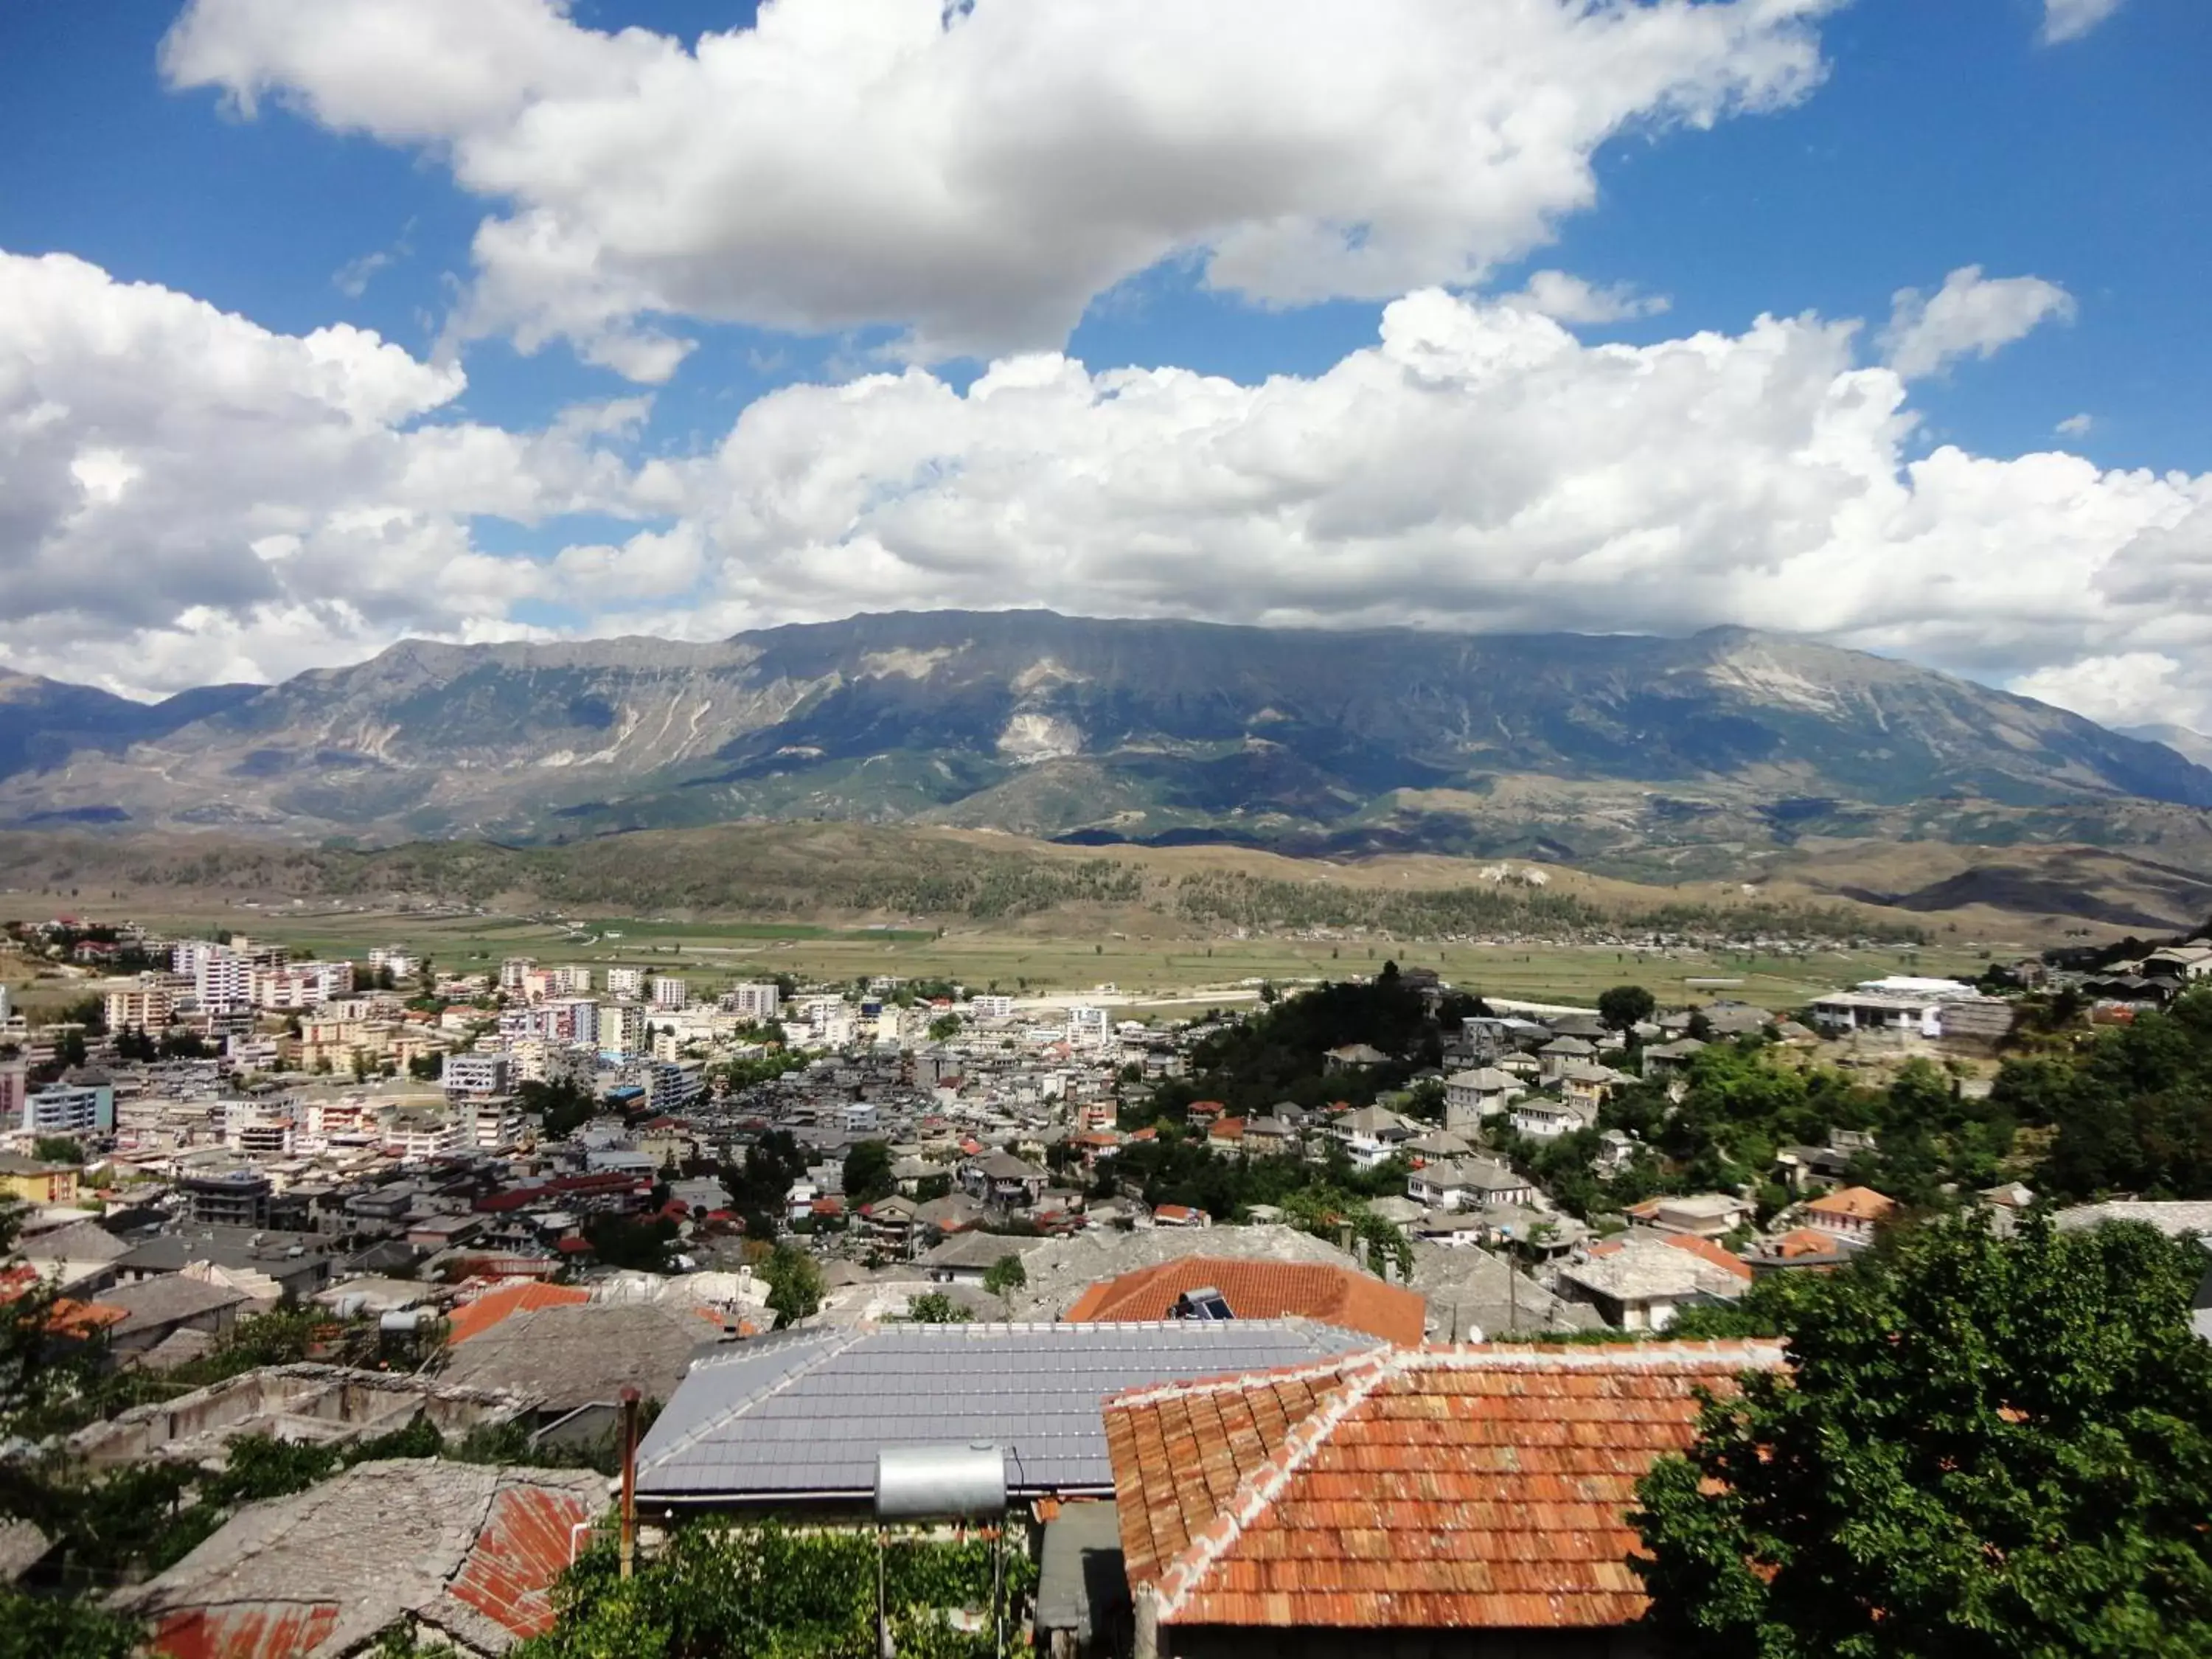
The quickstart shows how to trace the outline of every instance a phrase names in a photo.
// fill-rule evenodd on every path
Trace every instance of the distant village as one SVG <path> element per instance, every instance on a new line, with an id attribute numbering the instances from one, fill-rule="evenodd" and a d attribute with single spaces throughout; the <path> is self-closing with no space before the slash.
<path id="1" fill-rule="evenodd" d="M 547 1586 L 607 1510 L 609 1458 L 629 1463 L 639 1536 L 701 1511 L 811 1518 L 881 1513 L 887 1473 L 913 1448 L 987 1448 L 997 1509 L 1034 1527 L 1042 1575 L 1025 1616 L 1053 1653 L 1268 1652 L 1297 1608 L 1224 1589 L 1242 1549 L 1261 1561 L 1273 1486 L 1199 1547 L 1223 1500 L 1194 1498 L 1179 1470 L 1218 1456 L 1233 1488 L 1272 1454 L 1230 1426 L 1291 1372 L 1356 1402 L 1300 1432 L 1351 1437 L 1371 1403 L 1444 1389 L 1539 1334 L 1562 1344 L 1549 1389 L 1644 1375 L 1600 1437 L 1618 1467 L 1598 1520 L 1561 1521 L 1626 1552 L 1630 1465 L 1680 1441 L 1711 1376 L 1775 1363 L 1770 1350 L 1643 1341 L 1637 1348 L 1573 1346 L 1597 1333 L 1650 1339 L 1777 1274 L 1831 1271 L 1872 1245 L 1902 1200 L 1852 1176 L 1872 1132 L 1778 1147 L 1754 1187 L 1660 1192 L 1604 1214 L 1561 1202 L 1553 1146 L 1597 1181 L 1650 1158 L 1636 1133 L 1605 1124 L 1606 1103 L 1630 1088 L 1680 1101 L 1699 1055 L 1717 1044 L 1813 1053 L 1877 1077 L 1926 1060 L 1972 1095 L 2027 996 L 2073 998 L 2093 1022 L 2124 1023 L 2212 975 L 2212 946 L 2177 945 L 2119 962 L 1998 963 L 1978 983 L 1900 975 L 1835 989 L 1787 1018 L 1726 997 L 1670 1009 L 1646 996 L 1590 1010 L 1481 1003 L 1418 965 L 1386 970 L 1437 1027 L 1432 1062 L 1375 1031 L 1321 1055 L 1322 1098 L 1255 1105 L 1187 1097 L 1201 1058 L 1255 1013 L 1133 1020 L 1115 990 L 1021 998 L 893 976 L 834 987 L 510 958 L 482 973 L 450 973 L 397 943 L 357 962 L 301 959 L 267 939 L 165 939 L 135 926 L 73 919 L 11 925 L 9 945 L 24 962 L 82 974 L 71 1018 L 33 1018 L 0 1004 L 0 1187 L 19 1205 L 9 1295 L 56 1291 L 55 1318 L 117 1375 L 179 1382 L 70 1435 L 70 1453 L 96 1469 L 221 1461 L 252 1436 L 339 1448 L 416 1423 L 574 1455 L 502 1467 L 364 1462 L 280 1504 L 245 1507 L 185 1559 L 113 1594 L 175 1654 L 246 1651 L 225 1638 L 327 1602 L 327 1620 L 256 1652 L 345 1653 L 401 1625 L 470 1652 L 499 1652 L 550 1627 Z M 1601 1640 L 1641 1605 L 1630 1582 L 1504 1537 L 1480 1545 L 1524 1564 L 1510 1607 L 1463 1585 L 1423 1617 Z M 1163 1138 L 1273 1196 L 1205 1205 L 1147 1199 Z M 438 1541 L 347 1577 L 329 1539 L 368 1555 L 395 1504 L 432 1518 Z M 195 1384 L 260 1321 L 305 1314 L 298 1352 Z M 2061 1226 L 2124 1213 L 2174 1233 L 2212 1226 L 2212 1205 L 2128 1203 L 2060 1216 Z M 2010 1180 L 1958 1198 L 2008 1231 L 2037 1197 Z M 0 1569 L 19 1578 L 55 1560 L 53 1536 L 15 1525 Z M 1558 1416 L 1525 1394 L 1501 1431 L 1548 1446 Z M 497 1559 L 521 1589 L 472 1595 L 471 1565 Z M 1357 1494 L 1393 1465 L 1352 1458 L 1336 1480 Z M 1323 1548 L 1308 1595 L 1357 1583 Z M 1310 1610 L 1314 1627 L 1358 1626 L 1357 1600 Z M 1176 1622 L 1243 1637 L 1178 1644 Z M 1176 1517 L 1133 1526 L 1132 1504 Z"/>

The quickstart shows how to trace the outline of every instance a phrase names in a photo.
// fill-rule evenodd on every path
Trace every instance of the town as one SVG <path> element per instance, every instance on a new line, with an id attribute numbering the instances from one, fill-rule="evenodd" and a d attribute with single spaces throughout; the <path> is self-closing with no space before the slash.
<path id="1" fill-rule="evenodd" d="M 2082 1235 L 2118 1219 L 2179 1242 L 2212 1227 L 2212 1144 L 2185 1170 L 2166 1142 L 2134 1159 L 2058 1070 L 2204 1010 L 2212 945 L 2193 940 L 1990 963 L 1978 982 L 1893 974 L 1776 1012 L 1712 994 L 1680 1007 L 1625 982 L 1587 1008 L 1492 1002 L 1412 961 L 1324 985 L 1270 987 L 1252 1011 L 1121 1018 L 1115 988 L 1016 997 L 921 977 L 817 985 L 516 957 L 455 974 L 398 941 L 357 961 L 305 959 L 264 939 L 163 937 L 123 920 L 10 922 L 7 957 L 49 1005 L 0 1021 L 0 1183 L 15 1201 L 8 1294 L 50 1374 L 16 1420 L 14 1458 L 49 1484 L 51 1515 L 11 1524 L 4 1568 L 17 1582 L 86 1595 L 163 1653 L 228 1652 L 291 1620 L 254 1652 L 343 1653 L 394 1634 L 477 1653 L 562 1640 L 564 1570 L 597 1538 L 669 1580 L 800 1544 L 762 1527 L 801 1526 L 866 1578 L 877 1516 L 937 1523 L 902 1549 L 945 1553 L 965 1589 L 881 1614 L 908 1636 L 942 1616 L 992 1650 L 1012 1622 L 1053 1653 L 1280 1652 L 1284 1628 L 1503 1626 L 1603 1637 L 1640 1615 L 1629 1520 L 1637 1480 L 1690 1439 L 1702 1390 L 1780 1362 L 1750 1311 L 1923 1225 Z M 1243 1424 L 1273 1417 L 1372 1506 L 1401 1492 L 1399 1466 L 1328 1452 L 1393 1400 L 1495 1386 L 1516 1400 L 1501 1445 L 1552 1446 L 1582 1391 L 1620 1392 L 1590 1450 L 1589 1514 L 1456 1535 L 1472 1553 L 1364 1595 L 1354 1533 L 1310 1539 L 1311 1577 L 1267 1594 L 1265 1535 L 1294 1498 L 1271 1486 L 1224 1535 L 1212 1529 L 1282 1445 Z M 167 1506 L 167 1535 L 94 1524 L 106 1492 Z M 436 1533 L 431 1556 L 379 1531 L 398 1505 Z M 1475 1523 L 1414 1510 L 1358 1534 Z M 1190 1489 L 1183 1465 L 1218 1456 L 1233 1488 Z M 1511 1589 L 1466 1590 L 1470 1562 Z"/>

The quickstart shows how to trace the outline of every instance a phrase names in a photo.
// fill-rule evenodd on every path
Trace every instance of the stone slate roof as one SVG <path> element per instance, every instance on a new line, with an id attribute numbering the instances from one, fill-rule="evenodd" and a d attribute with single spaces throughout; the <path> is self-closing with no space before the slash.
<path id="1" fill-rule="evenodd" d="M 657 1304 L 586 1303 L 541 1308 L 512 1314 L 453 1351 L 441 1378 L 447 1382 L 520 1392 L 538 1396 L 548 1412 L 568 1412 L 586 1405 L 614 1402 L 624 1385 L 635 1386 L 647 1401 L 672 1399 L 700 1348 L 714 1341 L 720 1328 L 692 1308 Z"/>
<path id="2" fill-rule="evenodd" d="M 150 1622 L 154 1652 L 312 1659 L 358 1651 L 379 1633 L 410 1615 L 471 1650 L 496 1654 L 552 1625 L 549 1589 L 568 1559 L 571 1527 L 596 1517 L 606 1504 L 606 1480 L 592 1472 L 510 1469 L 427 1459 L 368 1462 L 307 1492 L 246 1507 L 173 1568 L 112 1598 L 112 1606 Z"/>
<path id="3" fill-rule="evenodd" d="M 1270 1373 L 1134 1391 L 1109 1401 L 1104 1411 L 1127 1571 L 1133 1588 L 1156 1599 L 1162 1624 L 1278 1628 L 1550 1630 L 1626 1626 L 1640 1617 L 1647 1602 L 1630 1562 L 1635 1483 L 1657 1458 L 1690 1444 L 1704 1388 L 1725 1392 L 1741 1372 L 1779 1366 L 1781 1345 L 1745 1343 L 1553 1348 L 1509 1346 L 1395 1350 Z"/>
<path id="4" fill-rule="evenodd" d="M 849 1330 L 803 1328 L 725 1347 L 700 1360 L 652 1427 L 639 1451 L 641 1498 L 729 1504 L 867 1499 L 872 1495 L 877 1454 L 884 1448 L 991 1443 L 1006 1450 L 1010 1492 L 1024 1495 L 1104 1492 L 1112 1484 L 1099 1412 L 1105 1396 L 1133 1386 L 1316 1360 L 1375 1346 L 1371 1339 L 1305 1321 L 1232 1321 L 1215 1323 L 898 1325 Z"/>

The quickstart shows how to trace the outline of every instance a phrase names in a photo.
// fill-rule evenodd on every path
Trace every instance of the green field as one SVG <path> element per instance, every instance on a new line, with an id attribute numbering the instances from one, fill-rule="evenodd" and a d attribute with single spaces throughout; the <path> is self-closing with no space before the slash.
<path id="1" fill-rule="evenodd" d="M 593 921 L 590 928 L 623 935 L 580 945 L 561 923 L 494 917 L 430 917 L 417 914 L 234 909 L 142 920 L 178 933 L 204 933 L 216 925 L 282 941 L 325 957 L 362 957 L 373 945 L 407 945 L 451 970 L 490 970 L 506 956 L 532 956 L 543 962 L 634 966 L 690 975 L 706 986 L 788 972 L 804 981 L 849 981 L 866 976 L 942 977 L 1012 994 L 1082 994 L 1107 982 L 1141 1004 L 1156 1000 L 1185 1012 L 1204 1006 L 1203 991 L 1250 994 L 1247 981 L 1297 981 L 1373 973 L 1386 958 L 1436 969 L 1455 985 L 1500 998 L 1588 1004 L 1613 983 L 1642 982 L 1668 1004 L 1728 996 L 1775 1008 L 1796 1007 L 1822 991 L 1887 973 L 1978 972 L 1980 954 L 1937 949 L 1823 951 L 1784 957 L 1698 951 L 1661 953 L 1562 945 L 1492 947 L 1409 941 L 1340 944 L 1273 938 L 1217 942 L 1115 934 L 1090 938 L 1036 937 L 1012 932 L 954 930 L 945 933 L 738 922 Z M 1739 985 L 1695 987 L 1696 979 L 1736 980 Z"/>

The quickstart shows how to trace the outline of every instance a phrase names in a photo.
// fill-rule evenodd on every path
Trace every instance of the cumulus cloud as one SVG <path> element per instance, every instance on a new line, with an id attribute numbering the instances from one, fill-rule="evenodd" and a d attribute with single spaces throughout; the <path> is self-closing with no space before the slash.
<path id="1" fill-rule="evenodd" d="M 2118 10 L 2123 0 L 2045 0 L 2045 15 L 2039 38 L 2046 44 L 2058 44 L 2078 39 L 2090 33 Z"/>
<path id="2" fill-rule="evenodd" d="M 2075 313 L 2075 301 L 2063 288 L 2038 277 L 1985 278 L 1978 264 L 1954 270 L 1934 296 L 1908 288 L 1895 294 L 1892 319 L 1881 337 L 1890 366 L 1908 380 L 1936 374 L 1960 358 L 1970 356 L 1985 359 L 2050 320 L 2071 321 Z"/>
<path id="3" fill-rule="evenodd" d="M 1919 454 L 1906 380 L 1860 358 L 1856 323 L 1802 315 L 1638 345 L 1588 343 L 1536 310 L 1422 290 L 1386 307 L 1377 340 L 1319 374 L 1246 385 L 1171 367 L 1093 371 L 1057 352 L 1004 357 L 964 387 L 921 368 L 775 391 L 748 405 L 714 450 L 627 464 L 607 447 L 639 429 L 642 398 L 575 406 L 529 434 L 443 419 L 461 378 L 354 330 L 285 337 L 165 290 L 119 284 L 74 259 L 0 259 L 0 653 L 15 666 L 143 689 L 283 673 L 363 654 L 404 631 L 459 638 L 535 637 L 549 603 L 581 617 L 579 631 L 712 637 L 753 626 L 899 607 L 1048 605 L 1075 613 L 1310 624 L 1685 632 L 1724 622 L 1814 635 L 2008 682 L 2090 713 L 2212 725 L 2212 477 L 2106 470 L 2063 452 L 1993 459 L 1948 446 Z M 472 514 L 533 521 L 577 510 L 635 524 L 542 560 L 488 554 L 468 533 Z"/>
<path id="4" fill-rule="evenodd" d="M 1086 0 L 948 7 L 940 0 L 766 0 L 753 27 L 682 42 L 636 28 L 608 34 L 574 23 L 561 0 L 192 0 L 163 46 L 172 85 L 219 89 L 248 115 L 272 97 L 323 125 L 436 153 L 464 188 L 503 204 L 476 235 L 477 277 L 463 329 L 510 331 L 526 349 L 566 338 L 586 357 L 643 382 L 666 379 L 688 349 L 672 318 L 701 317 L 809 331 L 899 326 L 913 357 L 1059 346 L 1092 297 L 1166 258 L 1194 260 L 1211 285 L 1271 305 L 1396 295 L 1423 283 L 1469 284 L 1547 241 L 1556 220 L 1592 203 L 1594 151 L 1623 132 L 1707 124 L 1802 98 L 1822 73 L 1814 22 L 1838 0 Z"/>
<path id="5" fill-rule="evenodd" d="M 1670 308 L 1670 301 L 1663 296 L 1640 295 L 1629 284 L 1594 285 L 1580 277 L 1554 269 L 1534 271 L 1519 291 L 1499 297 L 1499 303 L 1540 313 L 1568 325 L 1599 325 L 1662 314 Z"/>
<path id="6" fill-rule="evenodd" d="M 2212 656 L 2212 479 L 2110 471 L 2063 453 L 1986 459 L 1948 446 L 1912 459 L 1906 385 L 1893 370 L 1857 363 L 1850 323 L 1763 317 L 1738 336 L 1705 333 L 1639 347 L 1586 344 L 1540 314 L 1427 291 L 1388 307 L 1379 342 L 1314 378 L 1278 376 L 1252 386 L 1170 368 L 1094 373 L 1054 353 L 1001 360 L 963 392 L 923 369 L 773 392 L 749 407 L 714 456 L 662 468 L 659 481 L 706 536 L 700 586 L 683 602 L 623 623 L 708 637 L 767 623 L 895 607 L 1048 605 L 1083 614 L 1193 616 L 1261 623 L 1684 632 L 1724 622 L 1813 634 L 2002 680 L 2131 648 Z M 2212 703 L 2212 684 L 2199 677 L 2187 696 Z"/>
<path id="7" fill-rule="evenodd" d="M 626 507 L 631 478 L 623 463 L 574 428 L 530 435 L 463 422 L 429 423 L 465 387 L 459 368 L 423 362 L 369 331 L 343 325 L 287 337 L 150 283 L 122 283 L 76 258 L 0 256 L 0 648 L 15 665 L 144 690 L 222 677 L 280 675 L 375 646 L 407 629 L 461 633 L 532 591 L 538 578 L 528 561 L 486 556 L 471 544 L 468 515 L 485 512 L 528 522 L 567 511 Z"/>

